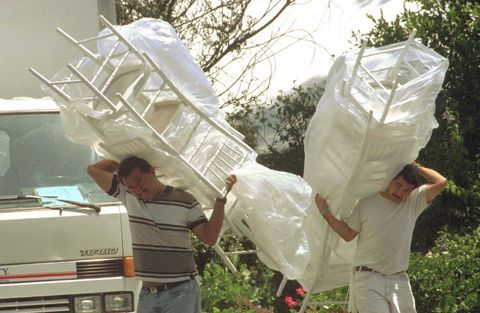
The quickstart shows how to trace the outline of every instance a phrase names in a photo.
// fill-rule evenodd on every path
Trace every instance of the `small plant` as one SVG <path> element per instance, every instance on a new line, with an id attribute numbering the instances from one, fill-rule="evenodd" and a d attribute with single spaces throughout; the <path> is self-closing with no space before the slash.
<path id="1" fill-rule="evenodd" d="M 206 265 L 203 273 L 201 293 L 202 293 L 202 305 L 204 312 L 214 313 L 221 312 L 240 313 L 238 312 L 261 313 L 271 313 L 271 311 L 260 307 L 260 300 L 262 300 L 263 292 L 252 279 L 251 272 L 247 269 L 245 264 L 240 264 L 240 270 L 234 275 L 218 264 L 211 262 Z"/>

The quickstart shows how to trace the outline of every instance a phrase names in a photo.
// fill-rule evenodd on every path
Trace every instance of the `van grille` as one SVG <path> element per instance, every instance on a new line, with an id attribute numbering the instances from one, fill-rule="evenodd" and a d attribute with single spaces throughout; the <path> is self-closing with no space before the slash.
<path id="1" fill-rule="evenodd" d="M 62 298 L 31 298 L 0 300 L 0 313 L 42 313 L 65 312 L 71 312 L 70 305 L 70 301 L 68 297 Z"/>
<path id="2" fill-rule="evenodd" d="M 93 278 L 106 277 L 119 276 L 123 276 L 123 264 L 122 259 L 111 259 L 107 260 L 99 260 L 76 262 L 77 276 L 78 279 Z"/>

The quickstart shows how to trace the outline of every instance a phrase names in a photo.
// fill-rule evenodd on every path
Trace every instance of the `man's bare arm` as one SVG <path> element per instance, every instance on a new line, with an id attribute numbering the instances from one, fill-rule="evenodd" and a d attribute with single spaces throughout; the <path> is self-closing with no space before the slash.
<path id="1" fill-rule="evenodd" d="M 119 163 L 113 160 L 101 160 L 97 162 L 88 166 L 87 171 L 94 181 L 106 192 L 110 191 L 113 177 L 114 173 L 118 167 Z"/>
<path id="2" fill-rule="evenodd" d="M 235 175 L 230 175 L 226 180 L 226 185 L 227 187 L 225 197 L 222 199 L 217 199 L 214 206 L 212 214 L 208 222 L 199 225 L 192 229 L 192 231 L 199 240 L 205 244 L 210 246 L 214 245 L 217 241 L 223 224 L 224 214 L 224 209 L 226 202 L 226 197 L 232 188 L 236 181 Z"/>
<path id="3" fill-rule="evenodd" d="M 439 194 L 444 190 L 447 184 L 447 179 L 435 170 L 416 164 L 419 172 L 423 177 L 427 180 L 426 193 L 427 202 L 429 203 Z"/>

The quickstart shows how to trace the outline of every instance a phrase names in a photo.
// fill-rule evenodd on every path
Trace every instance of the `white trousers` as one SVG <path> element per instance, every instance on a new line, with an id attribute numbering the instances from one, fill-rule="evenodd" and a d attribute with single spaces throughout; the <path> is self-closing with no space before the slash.
<path id="1" fill-rule="evenodd" d="M 350 290 L 351 296 L 351 307 L 355 313 L 416 313 L 415 302 L 407 273 L 405 272 L 389 275 L 383 275 L 374 272 L 356 271 L 354 274 Z"/>

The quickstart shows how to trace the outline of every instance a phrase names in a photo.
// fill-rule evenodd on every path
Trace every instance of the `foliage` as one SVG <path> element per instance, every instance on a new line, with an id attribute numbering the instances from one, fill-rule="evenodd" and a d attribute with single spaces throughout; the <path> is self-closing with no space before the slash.
<path id="1" fill-rule="evenodd" d="M 259 156 L 259 162 L 264 164 L 269 167 L 279 170 L 286 171 L 303 176 L 304 160 L 304 137 L 310 120 L 315 112 L 316 106 L 325 88 L 315 85 L 311 87 L 295 87 L 289 94 L 280 94 L 272 106 L 265 112 L 260 111 L 259 113 L 263 118 L 268 117 L 264 120 L 263 131 L 264 135 L 262 139 L 266 146 L 266 152 Z M 270 137 L 266 136 L 270 133 Z"/>
<path id="2" fill-rule="evenodd" d="M 205 312 L 231 312 L 286 313 L 298 311 L 306 294 L 302 287 L 295 281 L 288 281 L 283 290 L 283 294 L 280 298 L 275 296 L 276 291 L 282 280 L 282 275 L 267 268 L 254 254 L 250 257 L 232 258 L 238 270 L 237 274 L 233 274 L 225 269 L 218 257 L 213 257 L 209 263 L 205 264 L 202 276 L 202 306 Z M 332 304 L 332 301 L 346 301 L 347 287 L 313 295 L 309 306 L 306 312 L 321 312 L 325 313 L 338 312 L 345 312 L 345 305 Z"/>
<path id="3" fill-rule="evenodd" d="M 280 283 L 281 278 L 278 273 L 275 273 L 260 262 L 256 254 L 252 254 L 234 255 L 229 257 L 232 262 L 238 270 L 238 274 L 233 274 L 218 264 L 223 264 L 222 260 L 214 251 L 214 249 L 206 247 L 197 239 L 193 238 L 193 246 L 195 253 L 195 260 L 200 274 L 203 278 L 202 283 L 202 302 L 204 298 L 206 302 L 201 304 L 207 312 L 214 312 L 214 307 L 225 309 L 231 308 L 243 307 L 240 309 L 253 309 L 257 312 L 270 312 L 259 307 L 267 308 L 275 306 L 275 289 Z M 252 242 L 245 238 L 240 238 L 232 236 L 224 236 L 220 243 L 222 248 L 226 251 L 241 251 L 254 250 L 255 247 Z M 232 287 L 225 287 L 225 292 L 220 295 L 223 299 L 218 299 L 214 291 L 217 288 L 221 288 L 225 284 L 232 284 Z M 203 288 L 209 288 L 209 292 L 205 293 Z M 233 312 L 244 312 L 242 311 L 230 311 Z"/>
<path id="4" fill-rule="evenodd" d="M 216 263 L 208 263 L 205 268 L 202 279 L 202 307 L 205 312 L 256 312 L 253 309 L 248 307 L 247 300 L 254 302 L 258 301 L 259 293 L 259 289 L 251 280 L 251 274 L 244 264 L 241 265 L 239 272 L 235 275 L 227 271 L 222 267 Z"/>
<path id="5" fill-rule="evenodd" d="M 480 227 L 470 234 L 465 235 L 451 234 L 443 230 L 435 245 L 426 255 L 418 253 L 412 253 L 409 272 L 418 312 L 444 313 L 442 312 L 456 313 L 480 312 L 480 299 L 478 295 L 480 288 L 480 248 Z"/>
<path id="6" fill-rule="evenodd" d="M 315 107 L 324 91 L 324 88 L 318 85 L 308 87 L 299 86 L 294 88 L 290 93 L 278 95 L 272 105 L 268 106 L 258 106 L 256 110 L 251 109 L 247 110 L 243 110 L 230 114 L 229 119 L 237 129 L 248 130 L 248 134 L 254 135 L 253 139 L 250 137 L 249 141 L 256 143 L 256 149 L 259 153 L 258 162 L 263 164 L 270 168 L 293 173 L 299 175 L 303 175 L 304 159 L 304 147 L 303 142 L 305 133 L 308 126 L 309 122 L 315 111 Z"/>
<path id="7" fill-rule="evenodd" d="M 414 250 L 425 251 L 431 247 L 439 230 L 448 224 L 448 230 L 464 232 L 477 227 L 480 223 L 480 156 L 480 81 L 478 77 L 480 70 L 480 3 L 475 1 L 421 0 L 415 1 L 407 0 L 405 12 L 397 16 L 393 22 L 387 22 L 382 16 L 378 19 L 371 18 L 376 26 L 366 35 L 357 34 L 357 41 L 362 37 L 367 38 L 372 46 L 381 46 L 407 39 L 408 35 L 413 29 L 417 30 L 416 36 L 426 45 L 449 59 L 449 65 L 443 88 L 436 101 L 436 116 L 440 126 L 433 133 L 429 145 L 420 153 L 419 162 L 436 169 L 449 178 L 449 184 L 445 193 L 433 203 L 432 208 L 420 217 L 414 236 Z"/>
<path id="8" fill-rule="evenodd" d="M 281 275 L 274 272 L 261 263 L 255 254 L 232 257 L 231 259 L 238 271 L 235 275 L 220 265 L 222 263 L 218 257 L 212 258 L 210 263 L 205 264 L 202 276 L 202 306 L 206 312 L 255 312 L 260 313 L 287 312 L 286 307 L 275 295 L 276 289 L 281 280 Z M 234 240 L 233 245 L 252 245 L 245 240 L 240 240 L 233 238 L 229 238 L 221 241 L 228 246 L 232 244 L 228 241 Z M 224 247 L 227 251 L 231 251 L 225 246 Z M 242 249 L 242 247 L 237 247 L 237 249 Z"/>
<path id="9" fill-rule="evenodd" d="M 116 0 L 116 11 L 119 24 L 127 24 L 144 17 L 158 18 L 170 23 L 184 43 L 190 50 L 203 70 L 208 76 L 220 96 L 224 95 L 229 96 L 229 104 L 245 101 L 247 97 L 258 97 L 268 88 L 269 78 L 264 81 L 257 79 L 258 75 L 253 75 L 257 65 L 261 62 L 270 60 L 278 52 L 272 47 L 279 38 L 294 37 L 300 37 L 299 30 L 292 29 L 282 30 L 274 24 L 287 10 L 291 6 L 298 2 L 294 0 L 274 0 L 263 3 L 253 3 L 249 0 Z M 239 59 L 243 62 L 239 74 L 232 75 L 231 71 L 225 68 L 234 63 L 236 67 L 240 64 Z M 267 38 L 266 29 L 271 34 Z"/>

